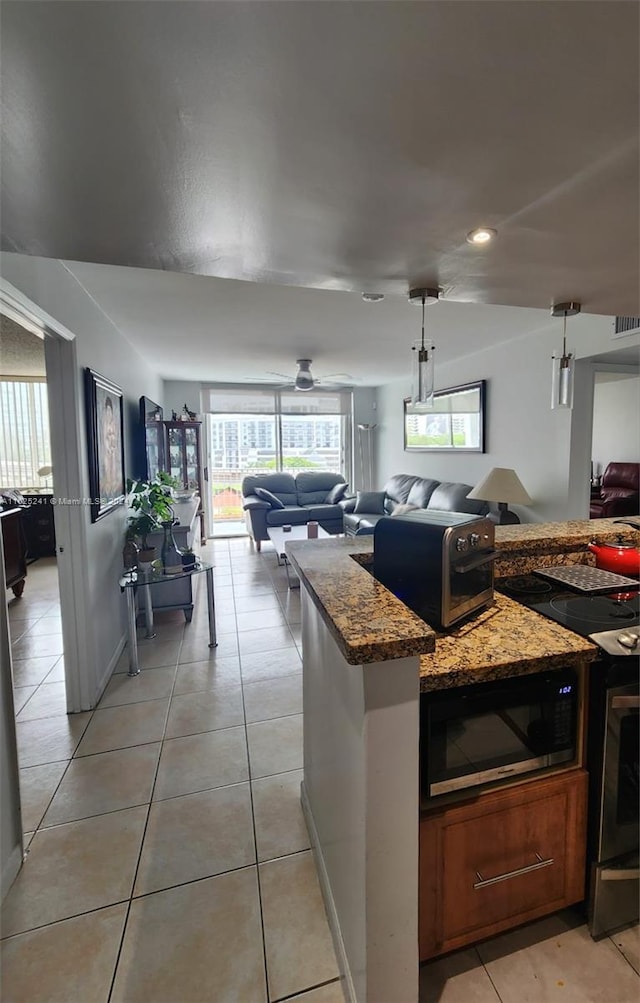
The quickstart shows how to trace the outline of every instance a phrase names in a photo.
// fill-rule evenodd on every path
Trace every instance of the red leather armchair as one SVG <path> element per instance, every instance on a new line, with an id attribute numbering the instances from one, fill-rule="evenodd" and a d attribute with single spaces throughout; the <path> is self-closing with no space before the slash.
<path id="1" fill-rule="evenodd" d="M 590 519 L 606 518 L 629 515 L 638 515 L 640 506 L 640 464 L 628 462 L 613 462 L 608 464 L 603 475 L 599 497 L 592 498 L 590 504 Z"/>

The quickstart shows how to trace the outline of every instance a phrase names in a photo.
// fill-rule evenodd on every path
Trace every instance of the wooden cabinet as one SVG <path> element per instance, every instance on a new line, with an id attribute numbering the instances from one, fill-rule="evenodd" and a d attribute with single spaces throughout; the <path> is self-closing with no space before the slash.
<path id="1" fill-rule="evenodd" d="M 202 423 L 198 421 L 164 421 L 166 446 L 165 469 L 180 483 L 179 491 L 197 490 L 201 500 L 199 513 L 201 532 L 201 542 L 205 543 L 204 512 L 202 506 L 203 495 L 201 437 Z"/>
<path id="2" fill-rule="evenodd" d="M 23 515 L 23 525 L 25 533 L 29 560 L 56 555 L 56 546 L 54 516 L 54 510 L 52 502 L 52 495 L 26 493 L 23 498 L 28 503 Z"/>
<path id="3" fill-rule="evenodd" d="M 23 513 L 22 508 L 13 508 L 5 511 L 1 511 L 3 552 L 4 567 L 7 587 L 12 589 L 16 597 L 20 597 L 24 589 L 25 580 L 27 573 L 25 536 L 22 523 Z"/>
<path id="4" fill-rule="evenodd" d="M 587 773 L 581 769 L 477 796 L 474 800 L 435 810 L 420 820 L 420 960 L 426 960 L 580 901 L 584 896 L 586 829 Z"/>

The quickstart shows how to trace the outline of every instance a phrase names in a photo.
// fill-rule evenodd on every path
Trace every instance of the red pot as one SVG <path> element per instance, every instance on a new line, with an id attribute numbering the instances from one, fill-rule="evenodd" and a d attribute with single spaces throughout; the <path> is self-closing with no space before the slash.
<path id="1" fill-rule="evenodd" d="M 619 538 L 617 542 L 611 542 L 598 544 L 594 540 L 588 545 L 588 549 L 596 555 L 596 568 L 627 576 L 636 579 L 640 577 L 640 550 L 631 543 L 626 542 Z"/>

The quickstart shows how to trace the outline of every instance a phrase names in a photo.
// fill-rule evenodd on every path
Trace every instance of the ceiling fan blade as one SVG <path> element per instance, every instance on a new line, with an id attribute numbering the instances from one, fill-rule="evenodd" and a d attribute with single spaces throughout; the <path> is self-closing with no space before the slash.
<path id="1" fill-rule="evenodd" d="M 278 377 L 286 381 L 293 382 L 291 377 L 287 374 L 271 371 L 267 371 L 267 375 L 273 375 Z"/>
<path id="2" fill-rule="evenodd" d="M 350 383 L 355 382 L 359 382 L 360 378 L 347 373 L 336 373 L 334 374 L 328 374 L 322 377 L 323 381 L 332 380 L 338 380 Z"/>

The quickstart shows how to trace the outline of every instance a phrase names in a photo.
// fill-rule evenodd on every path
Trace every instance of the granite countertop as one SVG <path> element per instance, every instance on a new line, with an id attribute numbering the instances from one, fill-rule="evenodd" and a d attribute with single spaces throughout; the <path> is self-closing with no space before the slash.
<path id="1" fill-rule="evenodd" d="M 496 548 L 506 555 L 514 551 L 524 554 L 544 553 L 548 554 L 559 553 L 569 550 L 584 549 L 591 540 L 595 539 L 600 542 L 615 541 L 618 536 L 629 542 L 640 542 L 640 518 L 636 517 L 638 525 L 637 529 L 619 522 L 618 519 L 579 520 L 551 523 L 535 523 L 501 526 L 496 526 L 495 537 Z"/>
<path id="2" fill-rule="evenodd" d="M 420 656 L 420 687 L 422 691 L 433 691 L 474 683 L 528 674 L 558 667 L 573 666 L 596 658 L 598 650 L 589 640 L 565 629 L 554 621 L 548 619 L 501 594 L 496 593 L 494 603 L 466 623 L 445 633 L 437 632 L 435 654 Z"/>
<path id="3" fill-rule="evenodd" d="M 286 554 L 319 611 L 345 659 L 351 665 L 390 660 L 434 651 L 436 634 L 433 629 L 410 610 L 371 575 L 353 555 L 363 557 L 373 551 L 373 537 L 292 541 L 285 546 Z"/>
<path id="4" fill-rule="evenodd" d="M 353 664 L 385 661 L 416 654 L 420 655 L 421 690 L 433 690 L 535 672 L 561 665 L 574 665 L 595 659 L 598 649 L 587 640 L 498 593 L 493 604 L 456 629 L 446 632 L 435 632 L 377 581 L 364 566 L 372 560 L 373 536 L 287 542 L 286 552 L 347 662 Z M 547 524 L 565 526 L 564 533 L 588 542 L 592 534 L 572 527 L 585 524 Z M 527 539 L 540 541 L 545 538 L 539 523 L 535 535 Z M 508 534 L 530 527 L 503 527 Z M 562 531 L 558 529 L 556 539 L 562 538 Z"/>

